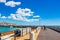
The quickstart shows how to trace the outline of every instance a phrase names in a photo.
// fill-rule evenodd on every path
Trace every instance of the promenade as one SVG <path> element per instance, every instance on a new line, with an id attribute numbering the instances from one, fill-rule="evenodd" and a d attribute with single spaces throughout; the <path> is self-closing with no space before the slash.
<path id="1" fill-rule="evenodd" d="M 60 33 L 57 32 L 53 30 L 47 28 L 47 30 L 41 30 L 41 31 L 38 36 L 37 39 L 38 40 L 60 40 Z"/>

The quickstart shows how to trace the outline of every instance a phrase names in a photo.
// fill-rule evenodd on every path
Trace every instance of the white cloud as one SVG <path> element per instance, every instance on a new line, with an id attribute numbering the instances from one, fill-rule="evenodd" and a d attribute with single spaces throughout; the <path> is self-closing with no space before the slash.
<path id="1" fill-rule="evenodd" d="M 15 7 L 16 5 L 20 5 L 22 3 L 20 2 L 9 1 L 5 3 L 6 6 Z"/>
<path id="2" fill-rule="evenodd" d="M 32 9 L 24 8 L 26 9 L 18 8 L 16 12 L 16 17 L 17 15 L 18 19 L 29 22 L 30 20 L 25 17 L 27 16 L 30 17 L 28 16 L 33 16 L 33 13 L 35 13 L 30 10 Z"/>
<path id="3" fill-rule="evenodd" d="M 0 16 L 1 18 L 1 14 L 0 12 Z"/>
<path id="4" fill-rule="evenodd" d="M 18 8 L 16 12 L 18 14 L 22 16 L 32 16 L 34 12 L 33 13 L 30 9 L 26 8 L 24 9 Z"/>
<path id="5" fill-rule="evenodd" d="M 11 15 L 7 17 L 10 19 L 18 20 L 22 20 L 23 19 L 22 16 L 21 16 L 17 14 L 9 14 Z"/>
<path id="6" fill-rule="evenodd" d="M 0 0 L 1 3 L 6 3 L 6 0 Z"/>
<path id="7" fill-rule="evenodd" d="M 35 19 L 31 18 L 33 19 L 28 19 L 26 16 L 30 17 L 31 15 L 32 17 L 34 12 L 31 11 L 31 9 L 25 8 L 26 9 L 18 8 L 15 14 L 11 13 L 10 16 L 6 17 L 7 16 L 1 16 L 1 13 L 0 15 L 1 17 L 0 18 L 7 18 L 11 19 L 24 21 L 29 22 L 39 21 L 39 19 Z M 37 17 L 38 17 L 38 16 L 37 15 Z"/>
<path id="8" fill-rule="evenodd" d="M 1 17 L 0 18 L 7 18 L 16 20 L 20 20 L 28 22 L 38 21 L 38 19 L 32 19 L 34 18 L 30 19 L 26 18 L 32 16 L 35 17 L 41 17 L 39 16 L 33 16 L 33 13 L 35 13 L 30 10 L 32 9 L 27 8 L 21 9 L 23 8 L 18 8 L 15 14 L 11 13 L 10 16 L 6 17 L 7 16 L 1 16 L 1 13 L 0 15 Z M 21 2 L 10 1 L 6 2 L 6 0 L 0 0 L 0 2 L 4 2 L 6 6 L 14 7 L 21 4 Z M 27 16 L 28 17 L 26 17 L 26 16 Z"/>
<path id="9" fill-rule="evenodd" d="M 30 17 L 28 16 L 33 16 L 33 13 L 35 13 L 30 10 L 32 9 L 24 8 L 26 9 L 18 8 L 16 12 L 16 14 L 9 14 L 11 15 L 7 17 L 9 18 L 17 20 L 22 20 L 23 21 L 30 22 L 37 21 L 37 19 L 30 19 L 26 18 L 26 16 Z"/>
<path id="10" fill-rule="evenodd" d="M 10 16 L 6 17 L 10 19 L 12 17 Z"/>
<path id="11" fill-rule="evenodd" d="M 31 18 L 33 19 L 29 19 L 25 17 L 24 16 L 23 21 L 30 22 L 40 21 L 38 20 L 40 19 L 35 19 Z"/>
<path id="12" fill-rule="evenodd" d="M 39 19 L 31 19 L 31 21 L 39 21 Z"/>
<path id="13" fill-rule="evenodd" d="M 41 16 L 37 15 L 35 16 L 32 17 L 34 18 L 39 18 Z"/>
<path id="14" fill-rule="evenodd" d="M 24 16 L 23 21 L 30 22 L 30 20 L 25 17 Z"/>
<path id="15" fill-rule="evenodd" d="M 16 19 L 15 14 L 12 14 L 10 15 L 12 19 Z"/>
<path id="16" fill-rule="evenodd" d="M 8 18 L 6 16 L 2 16 L 1 18 Z"/>

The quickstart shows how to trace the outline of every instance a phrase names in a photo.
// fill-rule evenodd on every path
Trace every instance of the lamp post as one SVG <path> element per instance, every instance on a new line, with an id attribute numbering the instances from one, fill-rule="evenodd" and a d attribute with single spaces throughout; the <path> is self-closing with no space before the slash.
<path id="1" fill-rule="evenodd" d="M 39 28 L 40 26 L 41 20 L 39 18 Z"/>
<path id="2" fill-rule="evenodd" d="M 38 23 L 37 26 L 40 26 L 40 17 L 36 17 L 35 19 L 38 19 Z M 36 26 L 36 31 L 37 33 L 38 29 Z"/>
<path id="3" fill-rule="evenodd" d="M 30 21 L 29 23 L 29 34 L 31 32 Z"/>

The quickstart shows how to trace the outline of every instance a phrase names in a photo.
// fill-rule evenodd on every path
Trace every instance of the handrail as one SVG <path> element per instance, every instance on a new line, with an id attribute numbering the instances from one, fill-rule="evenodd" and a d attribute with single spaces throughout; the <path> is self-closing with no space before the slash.
<path id="1" fill-rule="evenodd" d="M 3 40 L 7 39 L 11 37 L 16 37 L 16 35 L 17 35 L 21 34 L 19 32 L 18 34 L 15 35 L 15 34 L 8 37 L 4 39 L 1 40 Z"/>

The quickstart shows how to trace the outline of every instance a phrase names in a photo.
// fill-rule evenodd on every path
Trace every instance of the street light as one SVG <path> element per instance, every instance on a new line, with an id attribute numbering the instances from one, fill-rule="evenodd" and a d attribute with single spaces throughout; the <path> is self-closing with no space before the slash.
<path id="1" fill-rule="evenodd" d="M 34 18 L 37 19 L 38 19 L 38 23 L 37 26 L 40 26 L 40 17 L 38 16 Z M 36 26 L 36 33 L 38 29 L 37 28 Z"/>

